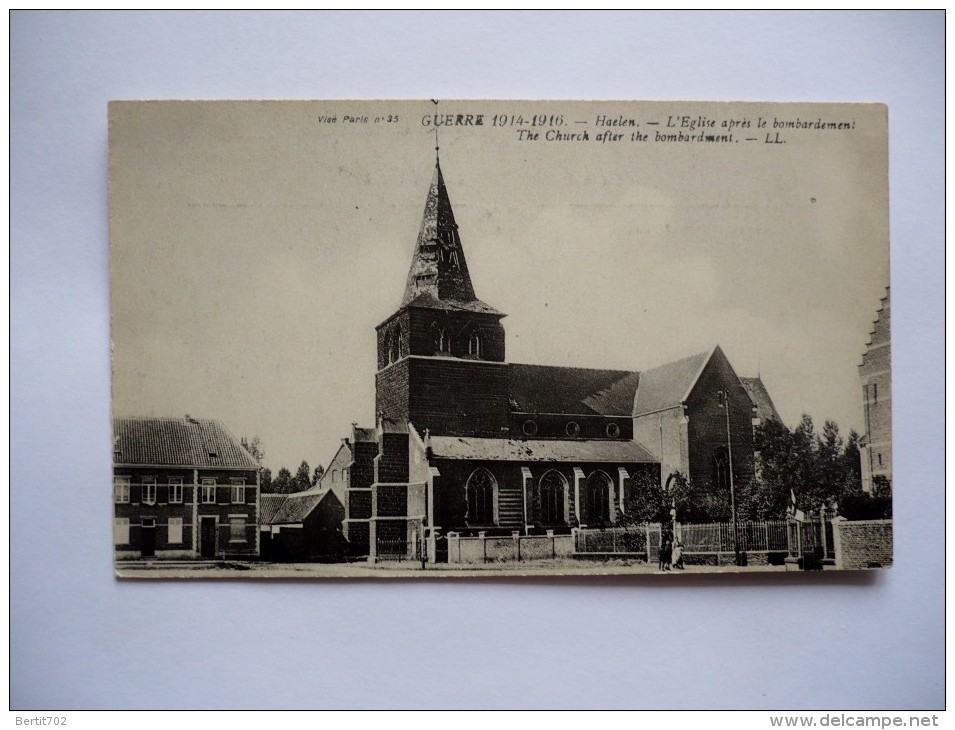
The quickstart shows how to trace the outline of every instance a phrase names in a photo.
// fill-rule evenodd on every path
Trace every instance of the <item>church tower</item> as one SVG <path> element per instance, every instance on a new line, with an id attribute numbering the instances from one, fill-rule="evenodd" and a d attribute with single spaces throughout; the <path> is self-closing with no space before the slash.
<path id="1" fill-rule="evenodd" d="M 476 297 L 441 167 L 437 160 L 428 194 L 405 288 L 398 310 L 377 327 L 378 371 L 376 377 L 376 409 L 378 417 L 412 423 L 420 433 L 427 429 L 433 434 L 494 437 L 504 436 L 508 428 L 507 375 L 504 329 L 500 321 L 505 315 Z"/>

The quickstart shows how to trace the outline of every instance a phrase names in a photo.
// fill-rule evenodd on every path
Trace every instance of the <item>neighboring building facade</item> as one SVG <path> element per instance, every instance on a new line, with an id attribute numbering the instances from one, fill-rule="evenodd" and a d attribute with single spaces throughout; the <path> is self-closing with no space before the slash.
<path id="1" fill-rule="evenodd" d="M 263 514 L 262 522 L 261 553 L 263 558 L 278 562 L 317 561 L 337 561 L 345 555 L 345 539 L 342 533 L 342 525 L 346 511 L 334 491 L 317 486 L 306 491 L 285 495 L 268 494 L 263 497 L 267 502 L 268 515 Z"/>
<path id="2" fill-rule="evenodd" d="M 186 418 L 114 418 L 114 536 L 115 554 L 118 559 L 168 559 L 254 557 L 259 554 L 259 463 L 219 421 Z"/>
<path id="3" fill-rule="evenodd" d="M 870 333 L 870 339 L 859 367 L 859 373 L 862 384 L 865 427 L 866 431 L 860 442 L 863 490 L 872 492 L 874 478 L 881 475 L 891 483 L 892 473 L 891 428 L 892 424 L 891 385 L 890 302 L 888 286 Z"/>
<path id="4" fill-rule="evenodd" d="M 736 479 L 750 478 L 753 468 L 754 389 L 765 394 L 769 409 L 775 410 L 760 380 L 740 380 L 720 348 L 640 373 L 632 371 L 513 364 L 506 362 L 504 314 L 476 297 L 441 169 L 436 166 L 400 308 L 377 327 L 376 428 L 354 428 L 331 463 L 322 483 L 338 493 L 346 511 L 344 532 L 353 553 L 374 558 L 383 550 L 416 552 L 419 545 L 427 545 L 430 559 L 443 560 L 441 537 L 449 533 L 522 534 L 566 533 L 577 527 L 602 527 L 621 521 L 641 484 L 662 482 L 674 471 L 728 488 L 730 462 Z M 330 472 L 345 475 L 326 485 Z"/>

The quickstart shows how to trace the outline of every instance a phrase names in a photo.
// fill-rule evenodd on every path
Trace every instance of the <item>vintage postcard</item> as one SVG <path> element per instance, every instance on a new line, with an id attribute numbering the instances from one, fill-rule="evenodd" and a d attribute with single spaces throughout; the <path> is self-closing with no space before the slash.
<path id="1" fill-rule="evenodd" d="M 892 564 L 892 487 L 887 108 L 876 104 L 511 101 L 117 101 L 109 106 L 111 297 L 113 361 L 113 534 L 117 575 L 123 577 L 347 577 L 729 573 L 880 568 Z"/>

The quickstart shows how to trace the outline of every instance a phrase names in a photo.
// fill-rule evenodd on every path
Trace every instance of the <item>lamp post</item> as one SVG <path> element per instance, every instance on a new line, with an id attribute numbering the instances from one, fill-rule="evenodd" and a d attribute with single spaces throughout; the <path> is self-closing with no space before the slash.
<path id="1" fill-rule="evenodd" d="M 731 438 L 730 417 L 729 412 L 728 391 L 720 390 L 717 394 L 720 404 L 725 412 L 726 436 L 731 504 L 731 515 L 734 549 L 735 563 L 738 567 L 743 564 L 739 547 L 736 510 Z"/>

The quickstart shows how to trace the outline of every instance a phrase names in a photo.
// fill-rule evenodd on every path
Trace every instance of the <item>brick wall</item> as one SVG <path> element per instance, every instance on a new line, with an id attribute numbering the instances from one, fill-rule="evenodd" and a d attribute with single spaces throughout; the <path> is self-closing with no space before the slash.
<path id="1" fill-rule="evenodd" d="M 355 488 L 365 488 L 370 487 L 374 480 L 374 460 L 378 453 L 378 442 L 355 442 L 353 446 L 353 452 L 354 464 L 351 470 L 349 486 Z"/>
<path id="2" fill-rule="evenodd" d="M 891 566 L 893 558 L 892 520 L 868 520 L 852 521 L 839 519 L 833 523 L 836 554 L 836 565 L 837 569 L 852 570 Z"/>
<path id="3" fill-rule="evenodd" d="M 753 477 L 754 461 L 752 414 L 752 402 L 726 358 L 718 349 L 705 368 L 687 402 L 688 423 L 687 428 L 689 459 L 689 478 L 699 484 L 712 485 L 714 477 L 714 453 L 721 447 L 725 447 L 727 442 L 726 415 L 718 399 L 717 392 L 721 390 L 729 394 L 730 406 L 730 426 L 734 478 L 737 483 L 745 483 Z"/>
<path id="4" fill-rule="evenodd" d="M 395 517 L 407 515 L 407 487 L 404 485 L 377 485 L 373 488 L 376 492 L 376 517 Z"/>
<path id="5" fill-rule="evenodd" d="M 347 517 L 350 519 L 367 519 L 371 517 L 371 489 L 350 489 L 348 492 L 348 512 Z"/>
<path id="6" fill-rule="evenodd" d="M 399 421 L 409 420 L 410 375 L 409 371 L 411 360 L 406 359 L 390 365 L 376 374 L 376 414 Z"/>
<path id="7" fill-rule="evenodd" d="M 435 309 L 411 308 L 398 312 L 377 328 L 378 369 L 384 368 L 389 362 L 388 342 L 400 331 L 401 337 L 400 356 L 411 355 L 429 356 L 440 354 L 437 347 L 438 332 L 444 329 L 447 349 L 442 353 L 449 357 L 470 358 L 469 347 L 471 336 L 476 331 L 481 339 L 481 360 L 503 362 L 505 358 L 505 332 L 497 316 L 493 315 Z"/>
<path id="8" fill-rule="evenodd" d="M 510 434 L 512 438 L 523 439 L 546 438 L 557 438 L 565 440 L 571 438 L 594 440 L 633 440 L 633 423 L 632 418 L 590 415 L 565 415 L 522 413 L 511 413 L 510 418 Z M 536 432 L 528 434 L 524 425 L 531 420 L 536 427 Z M 612 423 L 616 426 L 617 435 L 611 435 L 608 430 Z M 569 425 L 572 421 L 577 425 L 576 434 Z"/>
<path id="9" fill-rule="evenodd" d="M 508 431 L 507 382 L 507 369 L 502 365 L 477 361 L 421 358 L 411 358 L 392 365 L 377 375 L 376 408 L 387 417 L 411 421 L 421 434 L 426 428 L 434 435 L 464 435 L 490 437 L 500 437 Z"/>
<path id="10" fill-rule="evenodd" d="M 115 545 L 117 553 L 127 557 L 136 557 L 142 553 L 145 531 L 150 532 L 156 557 L 180 558 L 194 556 L 198 553 L 199 527 L 194 521 L 194 508 L 200 518 L 215 518 L 217 522 L 215 542 L 216 555 L 239 554 L 251 556 L 257 554 L 257 471 L 198 469 L 198 478 L 200 485 L 203 478 L 216 479 L 215 503 L 202 504 L 201 488 L 195 485 L 196 478 L 194 469 L 143 467 L 116 467 L 114 475 L 130 477 L 130 502 L 114 504 L 114 517 L 129 521 L 128 542 Z M 232 503 L 230 478 L 241 478 L 245 480 L 244 498 L 242 502 Z M 182 541 L 170 541 L 169 518 L 182 519 Z M 145 503 L 143 481 L 148 478 L 156 481 L 156 498 L 151 504 Z M 170 479 L 182 479 L 182 501 L 178 503 L 171 502 Z M 232 518 L 245 519 L 245 527 L 241 535 L 232 536 L 229 524 Z M 154 526 L 144 528 L 144 521 Z"/>

